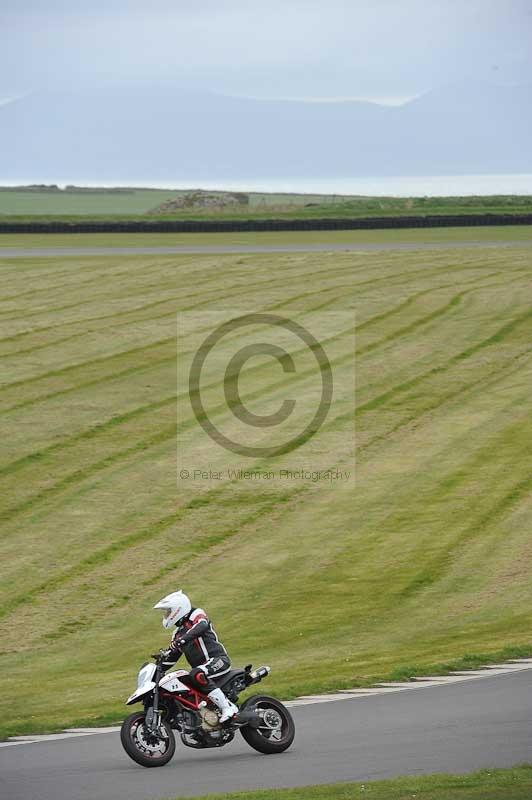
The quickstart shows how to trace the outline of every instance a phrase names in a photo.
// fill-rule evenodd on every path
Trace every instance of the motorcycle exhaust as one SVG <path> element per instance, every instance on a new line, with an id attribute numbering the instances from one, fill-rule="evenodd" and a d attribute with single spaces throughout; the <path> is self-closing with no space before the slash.
<path id="1" fill-rule="evenodd" d="M 259 682 L 270 673 L 271 669 L 269 666 L 263 666 L 255 670 L 250 673 L 250 677 L 252 678 L 252 682 L 255 683 Z"/>

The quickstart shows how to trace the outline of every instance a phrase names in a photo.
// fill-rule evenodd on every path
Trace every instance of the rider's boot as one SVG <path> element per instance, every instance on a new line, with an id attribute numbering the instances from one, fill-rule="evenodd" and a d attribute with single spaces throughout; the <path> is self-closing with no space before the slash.
<path id="1" fill-rule="evenodd" d="M 230 719 L 238 713 L 238 707 L 230 701 L 220 688 L 217 688 L 208 693 L 208 697 L 214 702 L 221 712 L 220 723 L 223 723 Z"/>

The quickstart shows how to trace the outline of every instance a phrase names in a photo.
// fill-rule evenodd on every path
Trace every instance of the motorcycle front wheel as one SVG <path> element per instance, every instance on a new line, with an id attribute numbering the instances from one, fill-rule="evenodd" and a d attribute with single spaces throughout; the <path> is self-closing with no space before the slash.
<path id="1" fill-rule="evenodd" d="M 256 727 L 246 726 L 241 728 L 241 733 L 246 742 L 257 751 L 266 754 L 272 754 L 284 752 L 293 742 L 295 735 L 295 727 L 293 719 L 287 708 L 278 700 L 269 696 L 258 695 L 248 698 L 240 709 L 252 710 L 261 717 L 261 724 Z"/>
<path id="2" fill-rule="evenodd" d="M 176 745 L 173 731 L 165 721 L 161 722 L 162 735 L 157 735 L 148 730 L 145 723 L 145 711 L 138 711 L 126 718 L 122 725 L 120 735 L 122 744 L 127 754 L 138 764 L 145 767 L 155 767 L 162 766 L 168 763 L 174 755 Z"/>

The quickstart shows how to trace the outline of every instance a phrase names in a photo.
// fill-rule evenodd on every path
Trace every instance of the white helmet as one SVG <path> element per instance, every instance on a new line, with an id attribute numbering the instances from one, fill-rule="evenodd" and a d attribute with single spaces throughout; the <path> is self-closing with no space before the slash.
<path id="1" fill-rule="evenodd" d="M 162 598 L 153 608 L 156 609 L 162 609 L 165 611 L 162 622 L 164 628 L 168 629 L 177 623 L 191 611 L 192 606 L 189 597 L 180 590 L 179 590 Z"/>

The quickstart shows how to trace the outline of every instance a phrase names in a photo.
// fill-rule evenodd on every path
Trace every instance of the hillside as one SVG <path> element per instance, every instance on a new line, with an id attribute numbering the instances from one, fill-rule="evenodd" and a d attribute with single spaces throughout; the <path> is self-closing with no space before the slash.
<path id="1" fill-rule="evenodd" d="M 3 180 L 26 181 L 72 180 L 139 181 L 223 181 L 340 177 L 514 173 L 532 172 L 532 156 L 529 145 L 532 117 L 531 86 L 509 87 L 471 84 L 440 88 L 399 107 L 385 107 L 366 102 L 343 102 L 339 103 L 256 100 L 152 86 L 105 88 L 67 92 L 39 91 L 0 107 L 0 166 Z"/>
<path id="2" fill-rule="evenodd" d="M 0 584 L 2 652 L 0 662 L 10 687 L 0 701 L 3 732 L 19 733 L 97 720 L 120 719 L 139 664 L 168 639 L 151 605 L 165 592 L 182 585 L 210 611 L 236 663 L 271 663 L 271 688 L 286 695 L 336 688 L 473 654 L 489 654 L 511 645 L 528 652 L 531 645 L 530 519 L 532 475 L 530 247 L 401 252 L 109 257 L 1 260 L 0 351 L 5 362 L 0 397 L 2 415 Z M 187 311 L 177 344 L 183 367 L 212 323 L 211 311 L 232 315 L 256 309 L 270 310 L 318 327 L 326 342 L 337 389 L 327 422 L 300 452 L 251 462 L 262 469 L 308 464 L 315 470 L 333 467 L 351 472 L 348 481 L 183 480 L 177 468 L 233 465 L 236 458 L 214 446 L 195 422 L 181 383 L 176 387 L 176 312 Z M 254 410 L 277 409 L 288 386 L 305 408 L 315 393 L 315 369 L 284 377 L 278 366 L 258 361 L 244 376 L 242 390 Z M 214 415 L 218 425 L 231 425 L 232 416 L 221 400 Z M 208 397 L 216 404 L 221 388 L 213 372 Z"/>

